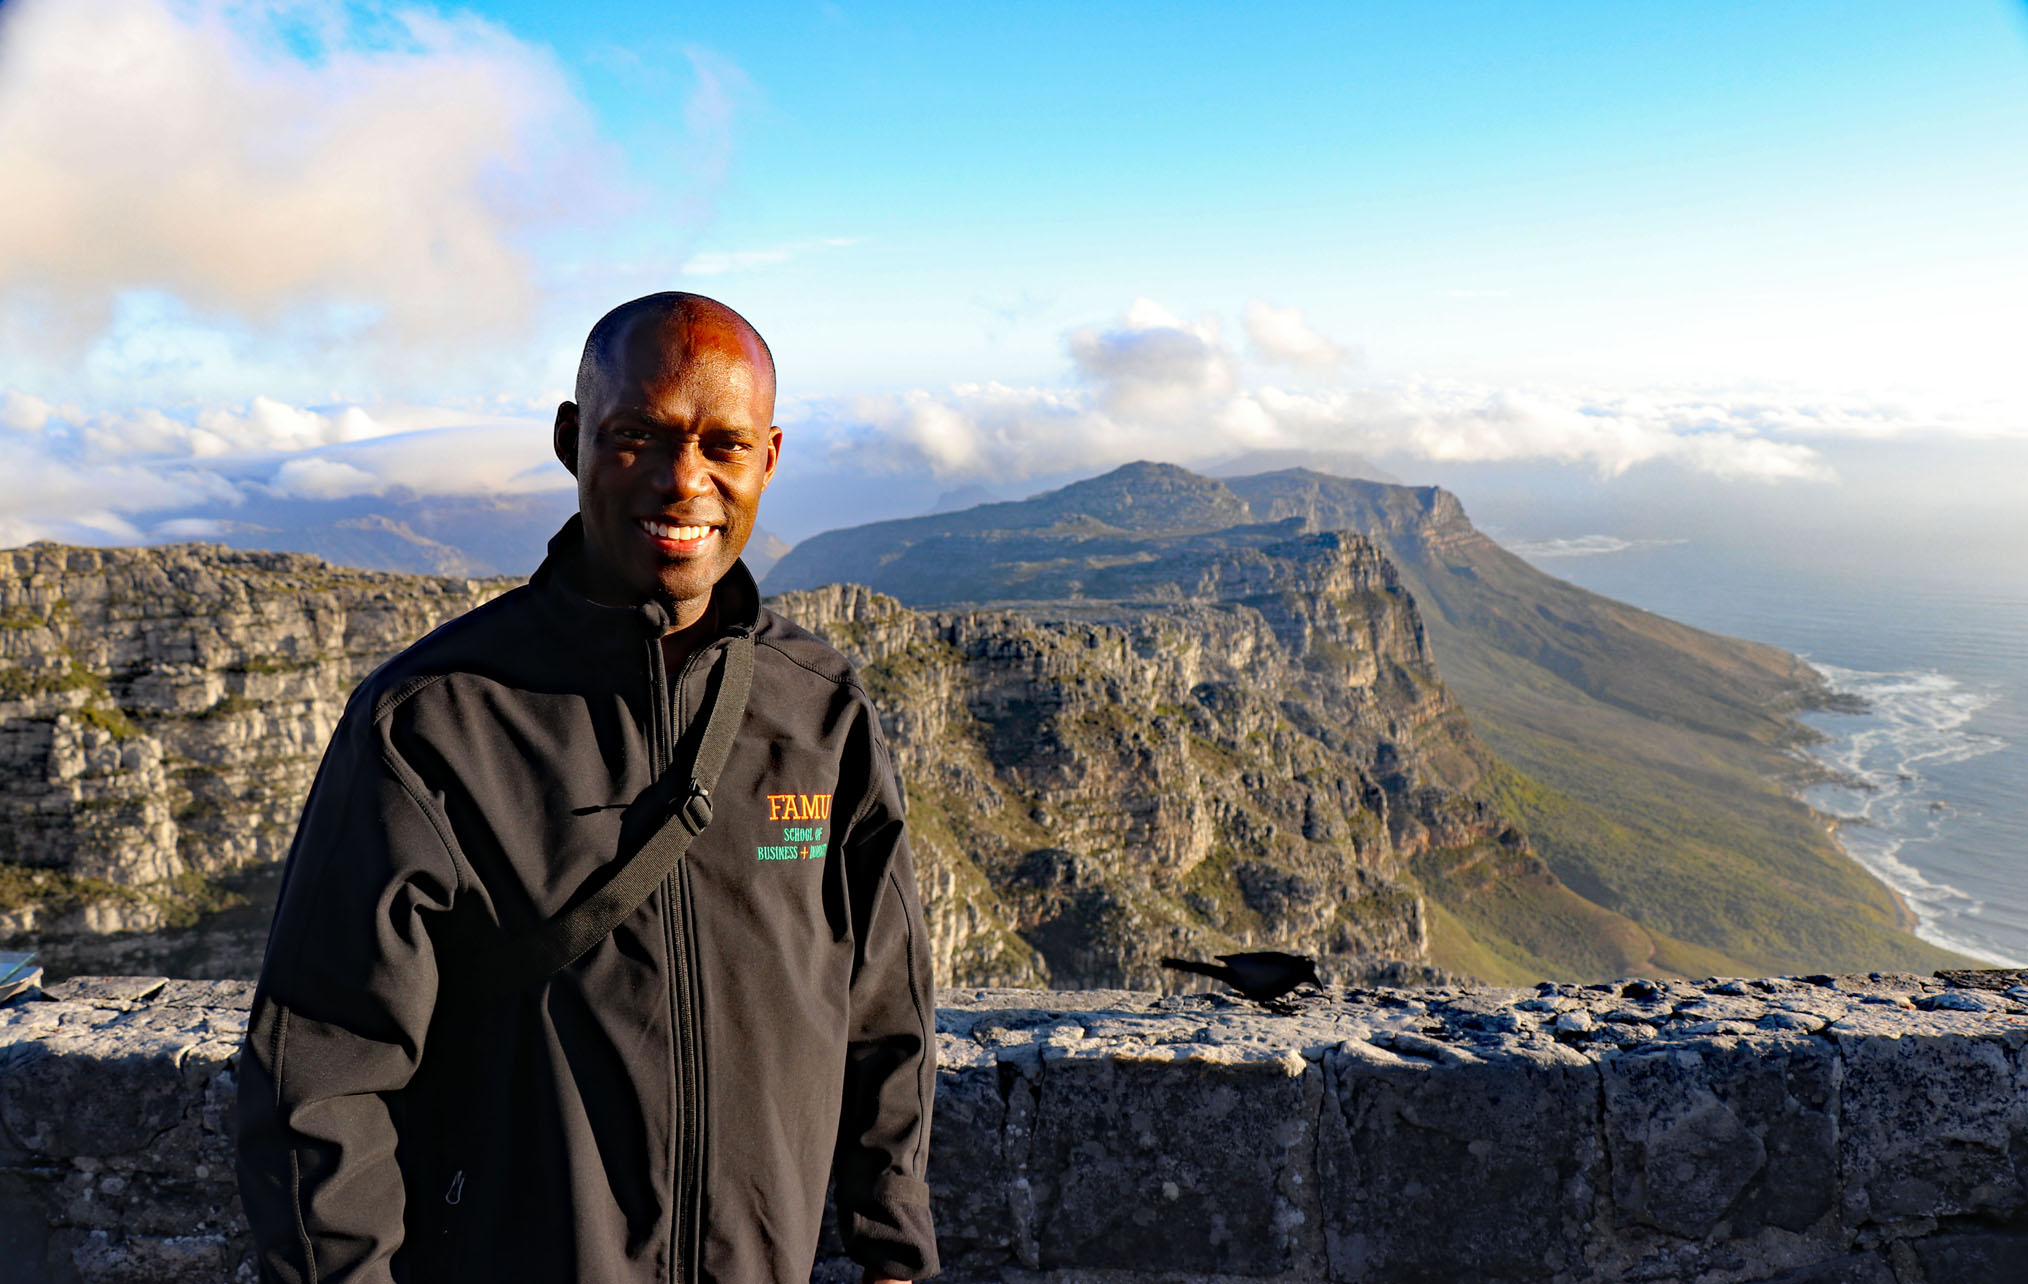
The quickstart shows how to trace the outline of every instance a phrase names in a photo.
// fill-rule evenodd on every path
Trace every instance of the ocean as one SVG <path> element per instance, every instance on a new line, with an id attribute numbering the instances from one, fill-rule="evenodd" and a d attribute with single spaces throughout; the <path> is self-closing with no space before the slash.
<path id="1" fill-rule="evenodd" d="M 1501 533 L 1502 541 L 1551 575 L 1701 628 L 1778 645 L 1806 657 L 1838 689 L 1866 698 L 1868 714 L 1811 713 L 1804 719 L 1827 738 L 1808 752 L 1838 777 L 1805 793 L 1806 802 L 1839 820 L 1838 840 L 1848 854 L 1905 897 L 1922 921 L 1917 934 L 1936 944 L 2005 965 L 2028 966 L 2028 591 L 2020 554 L 2028 542 L 1982 534 L 1973 546 L 1830 536 L 1745 540 L 1709 529 L 1701 535 L 1625 537 L 1592 533 L 1526 540 Z"/>

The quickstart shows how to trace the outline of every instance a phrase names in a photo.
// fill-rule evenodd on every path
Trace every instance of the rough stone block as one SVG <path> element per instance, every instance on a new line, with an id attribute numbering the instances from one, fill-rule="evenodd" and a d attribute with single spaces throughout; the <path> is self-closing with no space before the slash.
<path id="1" fill-rule="evenodd" d="M 939 1072 L 928 1177 L 941 1255 L 948 1270 L 973 1261 L 1003 1262 L 1011 1254 L 1015 1233 L 1012 1182 L 979 1182 L 980 1173 L 1016 1173 L 1027 1156 L 1008 1154 L 1006 1091 L 1015 1091 L 1017 1075 L 1002 1070 L 989 1055 L 979 1063 L 953 1069 L 948 1056 Z"/>
<path id="2" fill-rule="evenodd" d="M 1757 1284 L 1899 1284 L 1891 1267 L 1876 1253 L 1862 1253 L 1843 1256 L 1785 1272 Z"/>
<path id="3" fill-rule="evenodd" d="M 2028 993 L 1979 1008 L 1876 1002 L 1883 993 L 1940 994 L 1943 986 L 1870 976 L 1847 987 L 1778 981 L 1649 985 L 1645 1000 L 1602 986 L 1539 995 L 1439 990 L 1316 998 L 1276 1013 L 1214 996 L 1160 998 L 1123 992 L 946 994 L 939 1015 L 939 1096 L 929 1173 L 950 1284 L 1237 1284 L 1237 1280 L 1637 1284 L 2028 1284 L 2028 1126 Z M 244 989 L 142 979 L 83 982 L 52 996 L 0 1005 L 0 1284 L 253 1280 L 230 1169 L 234 1055 L 244 1023 Z M 1793 1011 L 1827 1023 L 1822 1036 L 1772 1031 L 1752 1021 Z M 857 1279 L 830 1240 L 816 1272 L 825 1282 Z M 1649 1036 L 1599 1038 L 1637 1024 L 1600 1019 L 1637 1001 Z M 1734 1023 L 1751 1033 L 1697 1033 Z"/>
<path id="4" fill-rule="evenodd" d="M 1845 1033 L 1847 1021 L 1831 1026 L 1843 1060 L 1841 1151 L 1846 1221 L 1854 1226 L 1971 1214 L 2007 1218 L 2028 1216 L 2028 1078 L 2022 1071 L 2021 1051 L 2028 1029 L 1994 1026 L 1976 1014 L 1942 1013 L 1904 1014 L 1901 1037 Z"/>
<path id="5" fill-rule="evenodd" d="M 182 1120 L 185 1103 L 182 1076 L 172 1057 L 156 1049 L 121 1053 L 107 1039 L 16 1043 L 0 1051 L 0 1120 L 14 1140 L 29 1149 L 49 1153 L 100 1157 L 141 1152 Z"/>
<path id="6" fill-rule="evenodd" d="M 1281 1196 L 1285 1167 L 1303 1160 L 1310 1134 L 1302 1079 L 1307 1067 L 1301 1056 L 1204 1045 L 1125 1048 L 1076 1045 L 1045 1050 L 1028 1177 L 1034 1191 L 1039 1265 L 1257 1275 L 1279 1274 L 1291 1265 L 1291 1237 L 1300 1216 Z"/>
<path id="7" fill-rule="evenodd" d="M 2028 1279 L 2028 1226 L 2011 1232 L 1976 1232 L 1941 1235 L 1913 1243 L 1912 1248 L 1927 1284 L 2021 1284 Z"/>
<path id="8" fill-rule="evenodd" d="M 51 1228 L 36 1178 L 28 1172 L 0 1170 L 0 1284 L 34 1284 L 52 1277 L 46 1266 L 50 1251 Z"/>
<path id="9" fill-rule="evenodd" d="M 1679 1236 L 1702 1238 L 1724 1222 L 1731 1235 L 1752 1234 L 1767 1225 L 1802 1233 L 1833 1209 L 1837 1158 L 1837 1064 L 1830 1046 L 1818 1040 L 1785 1037 L 1752 1044 L 1721 1038 L 1685 1046 L 1610 1051 L 1601 1058 L 1607 1146 L 1610 1154 L 1614 1200 L 1622 1223 L 1639 1222 Z"/>
<path id="10" fill-rule="evenodd" d="M 253 1276 L 237 1269 L 242 1264 L 237 1246 L 225 1235 L 115 1236 L 101 1229 L 75 1238 L 70 1257 L 78 1279 L 97 1284 L 160 1284 L 164 1281 L 225 1281 Z"/>
<path id="11" fill-rule="evenodd" d="M 1330 1278 L 1408 1282 L 1544 1280 L 1580 1269 L 1583 1245 L 1596 1216 L 1603 1152 L 1599 1130 L 1599 1076 L 1592 1062 L 1556 1044 L 1427 1047 L 1398 1036 L 1395 1051 L 1351 1041 L 1326 1057 L 1326 1094 L 1318 1155 Z"/>

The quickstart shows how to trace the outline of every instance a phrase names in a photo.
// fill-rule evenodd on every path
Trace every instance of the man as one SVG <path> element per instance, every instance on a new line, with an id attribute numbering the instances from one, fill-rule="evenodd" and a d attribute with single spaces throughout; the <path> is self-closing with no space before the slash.
<path id="1" fill-rule="evenodd" d="M 615 308 L 591 331 L 575 393 L 556 413 L 555 452 L 578 481 L 580 507 L 529 584 L 444 626 L 380 668 L 354 693 L 317 776 L 292 848 L 240 1066 L 240 1184 L 266 1279 L 288 1281 L 804 1281 L 811 1270 L 829 1171 L 846 1249 L 873 1278 L 917 1278 L 937 1269 L 923 1176 L 934 1075 L 928 952 L 896 783 L 874 712 L 847 664 L 829 647 L 764 608 L 739 556 L 780 453 L 772 358 L 759 335 L 731 309 L 699 296 L 662 293 Z M 752 686 L 688 851 L 614 927 L 557 970 L 515 977 L 531 935 L 623 878 L 688 801 L 666 782 L 707 771 L 710 722 L 746 651 Z"/>

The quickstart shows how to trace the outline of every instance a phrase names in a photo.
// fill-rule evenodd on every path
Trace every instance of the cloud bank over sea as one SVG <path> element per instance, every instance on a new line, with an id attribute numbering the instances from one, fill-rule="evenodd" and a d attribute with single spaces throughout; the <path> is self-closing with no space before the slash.
<path id="1" fill-rule="evenodd" d="M 1233 342 L 1219 317 L 1180 318 L 1151 300 L 1137 299 L 1111 324 L 1070 329 L 1061 337 L 1071 374 L 1061 386 L 1018 387 L 992 382 L 860 396 L 785 395 L 779 409 L 796 472 L 903 478 L 943 487 L 1063 478 L 1145 458 L 1205 467 L 1240 454 L 1326 452 L 1413 464 L 1552 464 L 1603 480 L 1662 465 L 1727 483 L 1819 485 L 1838 481 L 1824 448 L 1839 441 L 1978 432 L 1985 426 L 1962 410 L 1920 412 L 1906 404 L 1869 405 L 1851 398 L 1497 386 L 1457 376 L 1378 376 L 1357 369 L 1357 348 L 1309 329 L 1299 310 L 1255 300 L 1241 322 L 1247 345 Z M 504 396 L 464 405 L 297 405 L 263 394 L 237 406 L 208 403 L 95 411 L 10 388 L 0 393 L 0 538 L 12 543 L 43 537 L 151 538 L 145 514 L 211 504 L 225 514 L 245 497 L 327 499 L 401 491 L 422 495 L 516 494 L 571 485 L 550 452 L 550 401 Z M 1634 546 L 1602 534 L 1539 540 L 1516 547 L 1523 555 L 1552 558 L 1603 554 Z M 874 497 L 859 520 L 900 515 Z"/>
<path id="2" fill-rule="evenodd" d="M 1335 450 L 1413 462 L 1554 462 L 1609 479 L 1648 464 L 1669 464 L 1716 478 L 1748 482 L 1828 482 L 1836 476 L 1819 447 L 1838 440 L 2006 432 L 2010 421 L 1972 406 L 1869 399 L 1802 390 L 1719 392 L 1686 388 L 1639 389 L 1498 383 L 1456 375 L 1383 375 L 1357 370 L 1359 349 L 1311 330 L 1298 310 L 1254 299 L 1244 313 L 1249 349 L 1231 342 L 1217 316 L 1181 319 L 1154 301 L 1138 298 L 1110 325 L 1074 329 L 1062 336 L 1074 377 L 1064 385 L 1019 387 L 993 381 L 854 398 L 804 398 L 799 411 L 844 453 L 879 452 L 894 471 L 926 471 L 943 480 L 1014 479 L 1104 468 L 1139 457 L 1191 464 L 1256 450 Z"/>

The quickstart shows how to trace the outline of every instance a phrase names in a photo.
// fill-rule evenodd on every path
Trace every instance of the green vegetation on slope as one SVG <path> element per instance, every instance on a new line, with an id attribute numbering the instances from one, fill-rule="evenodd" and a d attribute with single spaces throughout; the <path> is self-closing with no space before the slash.
<path id="1" fill-rule="evenodd" d="M 1495 777 L 1489 798 L 1522 825 L 1549 868 L 1580 896 L 1646 926 L 1658 939 L 1654 970 L 1739 973 L 1932 968 L 1962 964 L 1962 957 L 1913 938 L 1911 917 L 1890 891 L 1842 853 L 1818 816 L 1780 787 L 1803 776 L 1803 765 L 1786 751 L 1801 730 L 1787 715 L 1820 693 L 1807 669 L 1787 653 L 1690 629 L 1556 581 L 1472 532 L 1436 551 L 1424 540 L 1396 537 L 1396 563 L 1420 603 L 1441 673 L 1465 706 L 1479 735 L 1512 770 Z"/>
<path id="2" fill-rule="evenodd" d="M 1636 923 L 1587 901 L 1562 884 L 1540 860 L 1524 851 L 1493 842 L 1427 852 L 1410 864 L 1427 897 L 1432 961 L 1439 967 L 1498 983 L 1526 983 L 1548 978 L 1609 978 L 1652 971 L 1656 942 Z"/>
<path id="3" fill-rule="evenodd" d="M 116 901 L 153 905 L 160 911 L 163 926 L 180 927 L 195 923 L 199 917 L 241 904 L 245 898 L 194 871 L 187 871 L 165 882 L 140 889 L 51 869 L 0 861 L 0 912 L 34 906 L 46 921 L 99 902 Z"/>

